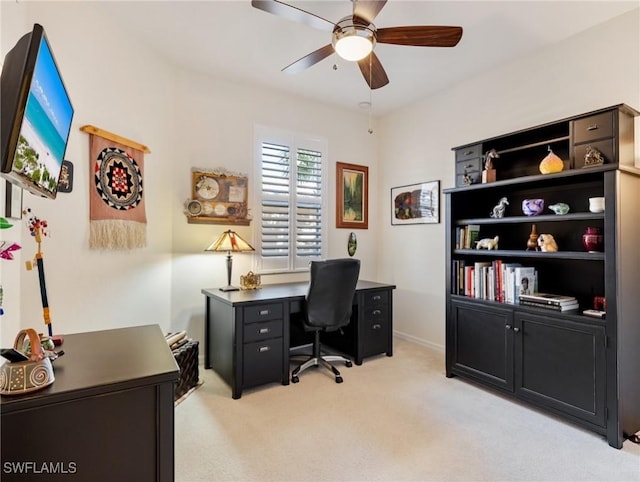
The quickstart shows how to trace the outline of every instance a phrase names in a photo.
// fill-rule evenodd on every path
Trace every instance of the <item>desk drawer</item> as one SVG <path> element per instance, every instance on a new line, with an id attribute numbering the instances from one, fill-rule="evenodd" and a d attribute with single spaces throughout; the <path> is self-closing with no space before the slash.
<path id="1" fill-rule="evenodd" d="M 482 158 L 476 158 L 468 160 L 459 162 L 456 163 L 456 175 L 462 175 L 468 173 L 478 172 L 482 170 Z"/>
<path id="2" fill-rule="evenodd" d="M 482 156 L 482 144 L 478 144 L 466 147 L 461 149 L 457 149 L 455 152 L 455 158 L 456 162 L 458 162 Z"/>
<path id="3" fill-rule="evenodd" d="M 613 132 L 614 112 L 612 111 L 602 113 L 580 119 L 574 121 L 574 144 L 577 144 L 594 140 L 613 137 Z"/>
<path id="4" fill-rule="evenodd" d="M 381 305 L 376 307 L 365 307 L 364 318 L 367 323 L 375 323 L 386 322 L 389 318 L 389 305 Z"/>
<path id="5" fill-rule="evenodd" d="M 254 305 L 244 308 L 244 323 L 252 323 L 271 320 L 282 319 L 283 315 L 283 307 L 282 303 L 271 303 L 273 304 Z"/>
<path id="6" fill-rule="evenodd" d="M 389 294 L 390 294 L 388 290 L 381 290 L 377 291 L 368 291 L 363 294 L 364 300 L 364 304 L 365 308 L 368 307 L 380 304 L 388 304 L 389 300 Z"/>
<path id="7" fill-rule="evenodd" d="M 274 320 L 272 321 L 246 324 L 243 331 L 244 337 L 244 342 L 247 343 L 274 338 L 282 337 L 283 331 L 283 320 Z"/>
<path id="8" fill-rule="evenodd" d="M 362 356 L 365 357 L 391 351 L 391 339 L 389 319 L 382 317 L 377 317 L 374 319 L 368 318 L 363 322 L 361 332 Z"/>
<path id="9" fill-rule="evenodd" d="M 276 381 L 281 381 L 283 376 L 283 340 L 281 337 L 252 343 L 248 343 L 244 345 L 243 385 L 248 387 Z"/>

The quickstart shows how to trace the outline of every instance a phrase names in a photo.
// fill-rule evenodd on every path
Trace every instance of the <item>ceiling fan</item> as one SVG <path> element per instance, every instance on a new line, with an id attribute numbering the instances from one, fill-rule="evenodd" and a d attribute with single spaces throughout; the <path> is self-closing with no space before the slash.
<path id="1" fill-rule="evenodd" d="M 350 61 L 357 61 L 364 78 L 371 89 L 378 89 L 388 84 L 389 80 L 381 63 L 373 50 L 377 43 L 381 43 L 410 46 L 437 47 L 453 47 L 461 40 L 463 28 L 458 26 L 404 26 L 384 28 L 378 28 L 372 23 L 388 0 L 351 0 L 353 5 L 353 13 L 334 23 L 319 16 L 278 0 L 252 0 L 252 7 L 319 29 L 332 32 L 331 43 L 301 58 L 281 70 L 290 73 L 298 73 L 321 61 L 335 52 L 343 58 Z"/>

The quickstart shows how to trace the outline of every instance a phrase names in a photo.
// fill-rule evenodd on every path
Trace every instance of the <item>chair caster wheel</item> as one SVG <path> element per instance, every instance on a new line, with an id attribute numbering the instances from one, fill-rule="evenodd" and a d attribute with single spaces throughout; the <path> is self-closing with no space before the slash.
<path id="1" fill-rule="evenodd" d="M 292 380 L 291 378 L 292 383 L 298 383 L 299 381 L 299 377 L 297 376 L 292 376 Z"/>
<path id="2" fill-rule="evenodd" d="M 347 361 L 346 363 L 345 361 L 345 366 L 349 368 L 352 367 L 352 363 L 351 361 Z"/>
<path id="3" fill-rule="evenodd" d="M 343 378 L 341 376 L 337 376 L 335 380 L 337 384 L 338 383 L 342 383 L 343 382 Z"/>

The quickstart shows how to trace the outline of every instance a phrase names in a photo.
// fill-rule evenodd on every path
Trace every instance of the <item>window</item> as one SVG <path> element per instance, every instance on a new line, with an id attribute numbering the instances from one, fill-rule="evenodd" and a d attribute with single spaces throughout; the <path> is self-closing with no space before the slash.
<path id="1" fill-rule="evenodd" d="M 327 146 L 326 140 L 270 128 L 258 126 L 256 130 L 256 179 L 260 179 L 258 196 L 259 204 L 257 218 L 259 222 L 256 252 L 257 268 L 259 272 L 282 272 L 306 270 L 310 261 L 323 258 L 326 251 L 326 219 L 325 198 Z"/>

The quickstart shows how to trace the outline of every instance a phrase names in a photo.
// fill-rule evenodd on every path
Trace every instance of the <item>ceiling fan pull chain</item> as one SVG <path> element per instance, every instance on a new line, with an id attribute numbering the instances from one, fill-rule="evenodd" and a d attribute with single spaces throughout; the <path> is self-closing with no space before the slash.
<path id="1" fill-rule="evenodd" d="M 371 88 L 372 80 L 372 60 L 373 54 L 372 52 L 369 56 L 369 112 L 369 122 L 368 133 L 371 134 L 373 133 L 371 120 L 372 122 L 372 86 Z"/>

